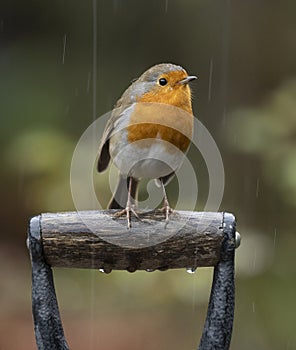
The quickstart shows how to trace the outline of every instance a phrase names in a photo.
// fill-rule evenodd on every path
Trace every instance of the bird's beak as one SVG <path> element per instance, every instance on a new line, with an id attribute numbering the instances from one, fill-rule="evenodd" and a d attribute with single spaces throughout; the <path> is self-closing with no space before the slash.
<path id="1" fill-rule="evenodd" d="M 198 78 L 195 76 L 187 76 L 187 77 L 178 82 L 178 83 L 184 85 L 182 84 L 187 84 L 192 81 Z"/>

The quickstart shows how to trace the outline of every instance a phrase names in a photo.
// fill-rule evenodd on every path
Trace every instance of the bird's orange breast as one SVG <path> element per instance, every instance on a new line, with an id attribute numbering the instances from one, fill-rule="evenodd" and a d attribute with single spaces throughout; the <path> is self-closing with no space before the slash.
<path id="1" fill-rule="evenodd" d="M 152 91 L 145 94 L 142 97 L 136 104 L 134 109 L 130 117 L 130 121 L 128 129 L 128 140 L 130 143 L 145 139 L 151 139 L 155 138 L 164 140 L 175 146 L 182 151 L 185 152 L 189 146 L 193 131 L 193 120 L 190 91 L 189 87 L 180 86 L 180 90 L 175 93 L 166 93 L 162 94 L 161 91 Z"/>
<path id="2" fill-rule="evenodd" d="M 184 152 L 187 150 L 191 140 L 193 131 L 193 114 L 183 109 L 170 104 L 150 102 L 138 102 L 136 105 L 130 117 L 130 121 L 128 129 L 128 141 L 131 143 L 145 139 L 161 139 L 168 142 Z"/>

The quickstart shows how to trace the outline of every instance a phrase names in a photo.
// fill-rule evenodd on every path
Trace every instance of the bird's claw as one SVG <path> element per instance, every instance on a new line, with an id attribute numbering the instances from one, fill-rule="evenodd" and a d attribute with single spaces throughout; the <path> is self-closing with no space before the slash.
<path id="1" fill-rule="evenodd" d="M 137 219 L 141 221 L 141 220 L 138 214 L 131 206 L 127 206 L 126 208 L 120 211 L 115 213 L 114 216 L 115 217 L 120 217 L 124 215 L 126 215 L 127 219 L 127 228 L 130 229 L 131 227 L 131 214 L 130 216 L 131 212 Z"/>
<path id="2" fill-rule="evenodd" d="M 169 222 L 169 215 L 173 213 L 174 213 L 174 211 L 169 205 L 168 201 L 164 201 L 164 206 L 158 210 L 165 213 L 165 228 L 166 228 Z"/>

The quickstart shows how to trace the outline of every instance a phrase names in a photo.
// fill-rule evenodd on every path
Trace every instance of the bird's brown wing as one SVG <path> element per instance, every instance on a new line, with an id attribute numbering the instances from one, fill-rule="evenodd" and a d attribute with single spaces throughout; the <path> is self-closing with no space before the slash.
<path id="1" fill-rule="evenodd" d="M 135 82 L 128 87 L 121 97 L 116 103 L 113 110 L 110 118 L 108 121 L 103 134 L 99 149 L 98 166 L 97 168 L 99 172 L 103 171 L 107 168 L 110 161 L 109 140 L 111 136 L 114 131 L 114 129 L 117 124 L 117 122 L 128 109 L 135 102 L 135 94 L 130 93 L 133 91 L 133 87 L 137 83 Z"/>
<path id="2" fill-rule="evenodd" d="M 97 168 L 98 172 L 102 172 L 103 171 L 107 168 L 110 161 L 109 143 L 109 139 L 113 130 L 113 124 L 114 126 L 113 117 L 113 113 L 108 121 L 104 131 L 102 137 L 99 148 L 99 152 Z"/>
<path id="3" fill-rule="evenodd" d="M 115 108 L 112 112 L 111 116 L 107 123 L 104 131 L 102 137 L 101 142 L 99 147 L 98 166 L 97 165 L 98 172 L 102 172 L 103 171 L 107 168 L 110 161 L 109 142 L 111 136 L 114 129 L 114 125 L 116 121 L 120 116 L 117 112 Z"/>
<path id="4" fill-rule="evenodd" d="M 109 142 L 109 138 L 104 144 L 100 145 L 98 162 L 97 167 L 98 172 L 102 172 L 103 171 L 107 168 L 110 161 Z"/>
<path id="5" fill-rule="evenodd" d="M 124 112 L 126 106 L 123 106 L 122 102 L 123 98 L 123 95 L 117 102 L 107 123 L 104 131 L 102 137 L 98 153 L 98 163 L 97 168 L 98 172 L 102 172 L 103 171 L 107 168 L 110 161 L 109 142 L 109 140 L 114 130 L 114 126 L 117 124 L 117 120 L 121 117 Z"/>

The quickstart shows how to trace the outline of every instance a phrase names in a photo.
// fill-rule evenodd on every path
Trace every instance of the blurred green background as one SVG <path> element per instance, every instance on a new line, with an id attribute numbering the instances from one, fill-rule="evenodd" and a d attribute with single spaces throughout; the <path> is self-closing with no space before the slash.
<path id="1" fill-rule="evenodd" d="M 199 77 L 194 86 L 193 110 L 216 140 L 224 162 L 226 180 L 224 198 L 220 209 L 236 213 L 242 244 L 237 253 L 237 295 L 232 350 L 257 349 L 296 349 L 295 321 L 296 305 L 295 253 L 296 165 L 296 1 L 262 1 L 157 0 L 105 0 L 78 2 L 68 1 L 2 0 L 0 6 L 0 109 L 1 116 L 0 139 L 1 181 L 0 310 L 0 349 L 36 349 L 31 318 L 30 282 L 30 265 L 25 243 L 28 218 L 42 212 L 75 210 L 71 197 L 69 175 L 72 154 L 79 138 L 95 117 L 109 111 L 131 80 L 155 63 L 170 62 L 181 64 L 191 73 Z M 113 272 L 110 276 L 94 271 L 69 270 L 55 270 L 56 287 L 65 330 L 71 349 L 193 349 L 197 346 L 203 325 L 213 269 L 200 269 L 194 274 L 178 271 L 147 273 Z M 201 171 L 199 187 L 208 181 L 205 174 Z M 94 19 L 96 23 L 96 55 L 94 55 Z M 105 191 L 106 183 L 104 177 L 97 191 Z M 174 196 L 173 187 L 169 186 L 169 198 Z"/>

